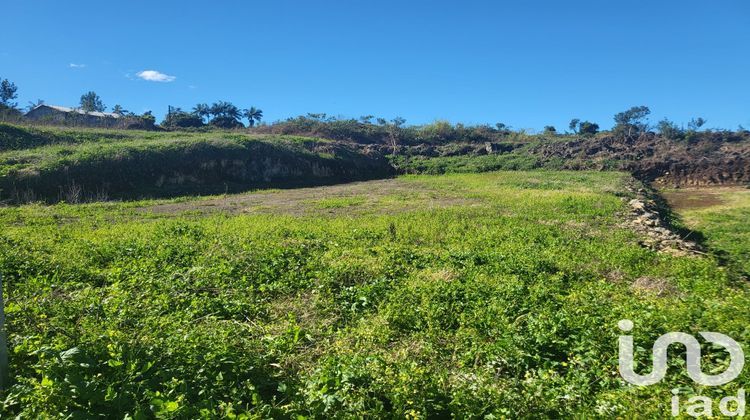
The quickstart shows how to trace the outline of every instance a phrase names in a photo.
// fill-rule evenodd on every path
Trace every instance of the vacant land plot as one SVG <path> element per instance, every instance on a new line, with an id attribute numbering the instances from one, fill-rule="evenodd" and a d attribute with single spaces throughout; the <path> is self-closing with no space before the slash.
<path id="1" fill-rule="evenodd" d="M 684 223 L 688 228 L 697 230 L 706 236 L 708 244 L 718 257 L 725 260 L 739 270 L 743 272 L 745 277 L 750 276 L 750 189 L 741 187 L 715 187 L 713 188 L 673 190 L 665 192 L 665 196 L 671 205 L 682 218 Z"/>
<path id="2" fill-rule="evenodd" d="M 0 208 L 0 269 L 4 275 L 13 383 L 2 409 L 4 415 L 55 416 L 59 413 L 200 418 L 245 414 L 266 417 L 459 417 L 668 416 L 671 390 L 714 396 L 736 392 L 736 384 L 716 389 L 696 389 L 675 356 L 667 378 L 657 386 L 631 388 L 617 373 L 617 321 L 633 319 L 639 366 L 650 366 L 650 344 L 667 331 L 720 331 L 745 344 L 749 342 L 750 294 L 731 267 L 722 267 L 713 256 L 671 256 L 641 247 L 637 235 L 623 226 L 629 176 L 621 173 L 533 171 L 410 177 L 321 188 L 166 201 Z M 703 370 L 722 369 L 727 362 L 720 352 L 707 353 Z M 747 372 L 735 384 L 747 382 Z"/>

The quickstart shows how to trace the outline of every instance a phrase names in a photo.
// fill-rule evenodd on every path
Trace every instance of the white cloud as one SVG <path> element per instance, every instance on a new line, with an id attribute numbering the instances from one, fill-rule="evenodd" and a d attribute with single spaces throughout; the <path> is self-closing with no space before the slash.
<path id="1" fill-rule="evenodd" d="M 82 64 L 70 63 L 69 66 L 71 68 L 78 69 L 87 67 L 86 66 L 86 64 Z"/>
<path id="2" fill-rule="evenodd" d="M 145 70 L 140 72 L 135 75 L 140 78 L 147 81 L 160 82 L 173 82 L 176 78 L 175 76 L 171 76 L 154 70 Z"/>

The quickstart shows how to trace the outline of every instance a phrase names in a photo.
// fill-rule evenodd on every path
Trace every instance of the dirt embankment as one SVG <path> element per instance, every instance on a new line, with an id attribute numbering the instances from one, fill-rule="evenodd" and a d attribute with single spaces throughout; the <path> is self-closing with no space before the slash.
<path id="1" fill-rule="evenodd" d="M 37 158 L 41 162 L 12 167 L 0 174 L 0 199 L 12 203 L 19 203 L 39 201 L 54 202 L 63 200 L 69 203 L 115 199 L 153 198 L 243 192 L 251 189 L 313 186 L 391 177 L 395 172 L 385 158 L 377 153 L 362 153 L 343 144 L 308 142 L 250 140 L 246 141 L 197 140 L 145 145 L 117 144 L 61 158 L 54 156 L 46 161 L 44 156 Z M 71 148 L 71 153 L 77 153 L 77 149 Z"/>
<path id="2" fill-rule="evenodd" d="M 636 138 L 601 137 L 567 142 L 543 143 L 530 148 L 530 152 L 545 161 L 556 159 L 563 161 L 563 166 L 569 169 L 619 169 L 628 171 L 641 180 L 661 185 L 678 186 L 738 185 L 750 183 L 750 136 L 744 134 L 702 133 L 698 139 L 680 141 L 670 140 L 648 133 Z"/>
<path id="3" fill-rule="evenodd" d="M 495 154 L 500 155 L 513 155 L 533 158 L 537 166 L 558 169 L 583 170 L 623 170 L 631 173 L 640 180 L 660 186 L 682 186 L 745 185 L 750 184 L 750 131 L 728 132 L 694 132 L 680 140 L 669 139 L 650 133 L 630 137 L 616 136 L 604 133 L 588 138 L 578 138 L 565 141 L 560 138 L 538 136 L 512 142 L 452 142 L 437 144 L 402 144 L 396 148 L 397 155 L 427 158 L 439 158 Z M 368 151 L 376 151 L 384 155 L 393 155 L 393 147 L 388 144 L 359 144 L 355 146 Z"/>

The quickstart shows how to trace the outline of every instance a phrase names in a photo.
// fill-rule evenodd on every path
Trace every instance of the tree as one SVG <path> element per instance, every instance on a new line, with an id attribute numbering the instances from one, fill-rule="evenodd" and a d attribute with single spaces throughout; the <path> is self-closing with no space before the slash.
<path id="1" fill-rule="evenodd" d="M 140 117 L 141 119 L 149 125 L 152 126 L 155 124 L 156 119 L 151 110 L 144 112 Z"/>
<path id="2" fill-rule="evenodd" d="M 556 130 L 554 126 L 548 125 L 544 127 L 544 133 L 553 135 L 556 134 Z"/>
<path id="3" fill-rule="evenodd" d="M 216 127 L 223 128 L 235 128 L 244 127 L 244 125 L 239 121 L 242 116 L 242 113 L 239 108 L 230 102 L 224 101 L 218 101 L 211 105 L 210 112 L 213 116 L 213 118 L 209 124 Z"/>
<path id="4" fill-rule="evenodd" d="M 104 112 L 106 108 L 101 99 L 94 91 L 90 91 L 81 96 L 80 101 L 80 107 L 83 111 L 90 112 Z"/>
<path id="5" fill-rule="evenodd" d="M 155 129 L 155 124 L 156 120 L 151 111 L 145 111 L 142 115 L 138 115 L 134 113 L 128 113 L 128 119 L 124 123 L 124 128 L 151 130 Z"/>
<path id="6" fill-rule="evenodd" d="M 327 118 L 327 114 L 325 113 L 308 113 L 307 116 L 312 119 L 319 121 L 325 121 Z"/>
<path id="7" fill-rule="evenodd" d="M 578 133 L 578 127 L 580 123 L 580 119 L 576 118 L 574 118 L 570 121 L 569 125 L 569 129 L 575 133 Z"/>
<path id="8" fill-rule="evenodd" d="M 391 143 L 393 155 L 396 155 L 397 148 L 400 137 L 401 131 L 401 126 L 407 121 L 401 117 L 397 117 L 391 120 L 391 124 L 388 125 L 388 129 L 389 137 Z"/>
<path id="9" fill-rule="evenodd" d="M 208 104 L 203 103 L 199 103 L 194 107 L 193 108 L 192 112 L 203 120 L 204 118 L 206 122 L 210 121 L 211 111 L 211 106 L 210 108 Z"/>
<path id="10" fill-rule="evenodd" d="M 169 106 L 167 115 L 162 123 L 163 126 L 170 128 L 195 128 L 204 126 L 203 119 L 194 113 L 189 113 L 182 110 L 181 108 Z"/>
<path id="11" fill-rule="evenodd" d="M 233 119 L 236 121 L 241 118 L 242 114 L 239 108 L 230 102 L 224 101 L 218 101 L 211 105 L 210 112 L 214 117 L 212 121 L 218 118 L 227 119 Z"/>
<path id="12" fill-rule="evenodd" d="M 17 86 L 13 83 L 6 79 L 3 79 L 0 83 L 0 106 L 8 108 L 16 108 L 17 103 L 12 101 L 17 99 Z"/>
<path id="13" fill-rule="evenodd" d="M 596 134 L 599 130 L 598 124 L 587 121 L 579 122 L 578 129 L 578 134 L 585 135 L 587 136 Z"/>
<path id="14" fill-rule="evenodd" d="M 118 104 L 113 107 L 112 112 L 113 114 L 122 115 L 127 115 L 131 113 L 123 108 L 121 105 Z"/>
<path id="15" fill-rule="evenodd" d="M 243 112 L 244 117 L 248 119 L 248 126 L 253 127 L 256 122 L 260 122 L 263 116 L 263 111 L 254 107 L 251 107 Z"/>
<path id="16" fill-rule="evenodd" d="M 29 101 L 26 107 L 26 111 L 28 112 L 39 106 L 44 104 L 46 102 L 45 101 L 41 99 L 37 99 L 37 102 Z"/>
<path id="17" fill-rule="evenodd" d="M 632 135 L 642 133 L 648 130 L 648 125 L 646 118 L 650 113 L 650 109 L 645 106 L 635 106 L 625 111 L 615 114 L 614 118 L 616 125 L 613 130 L 617 133 L 627 133 L 628 138 Z"/>
<path id="18" fill-rule="evenodd" d="M 676 140 L 682 137 L 684 133 L 682 131 L 678 126 L 668 119 L 665 118 L 657 123 L 657 129 L 660 135 L 668 139 L 672 140 Z"/>
<path id="19" fill-rule="evenodd" d="M 696 118 L 698 119 L 695 118 L 691 119 L 691 120 L 688 124 L 688 129 L 692 131 L 696 131 L 704 125 L 707 121 L 701 117 Z"/>
<path id="20" fill-rule="evenodd" d="M 220 128 L 228 129 L 241 128 L 245 126 L 237 118 L 233 118 L 228 116 L 216 116 L 208 123 L 212 126 Z"/>
<path id="21" fill-rule="evenodd" d="M 510 133 L 510 131 L 511 127 L 503 123 L 500 122 L 495 124 L 495 129 L 500 133 L 504 135 L 506 135 Z"/>

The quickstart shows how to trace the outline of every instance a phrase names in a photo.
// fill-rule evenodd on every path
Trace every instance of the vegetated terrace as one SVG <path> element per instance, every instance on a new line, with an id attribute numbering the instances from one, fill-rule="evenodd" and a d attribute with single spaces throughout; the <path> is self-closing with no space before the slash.
<path id="1" fill-rule="evenodd" d="M 717 330 L 747 344 L 750 295 L 737 273 L 710 255 L 674 256 L 643 248 L 637 235 L 622 224 L 631 176 L 616 172 L 517 171 L 435 176 L 408 176 L 392 180 L 310 189 L 264 192 L 264 200 L 254 201 L 253 194 L 195 199 L 43 206 L 37 204 L 0 208 L 0 267 L 5 277 L 13 382 L 2 410 L 9 415 L 41 417 L 65 413 L 112 414 L 195 418 L 249 414 L 267 417 L 327 416 L 378 417 L 457 417 L 666 416 L 671 388 L 691 389 L 689 379 L 673 369 L 662 384 L 640 388 L 626 386 L 617 373 L 617 320 L 633 319 L 636 341 L 648 343 L 667 331 Z M 720 369 L 726 361 L 716 354 L 703 367 Z M 700 390 L 705 394 L 737 391 L 730 387 L 720 390 Z M 639 361 L 646 363 L 647 352 L 638 350 Z M 734 384 L 747 382 L 747 372 Z"/>

